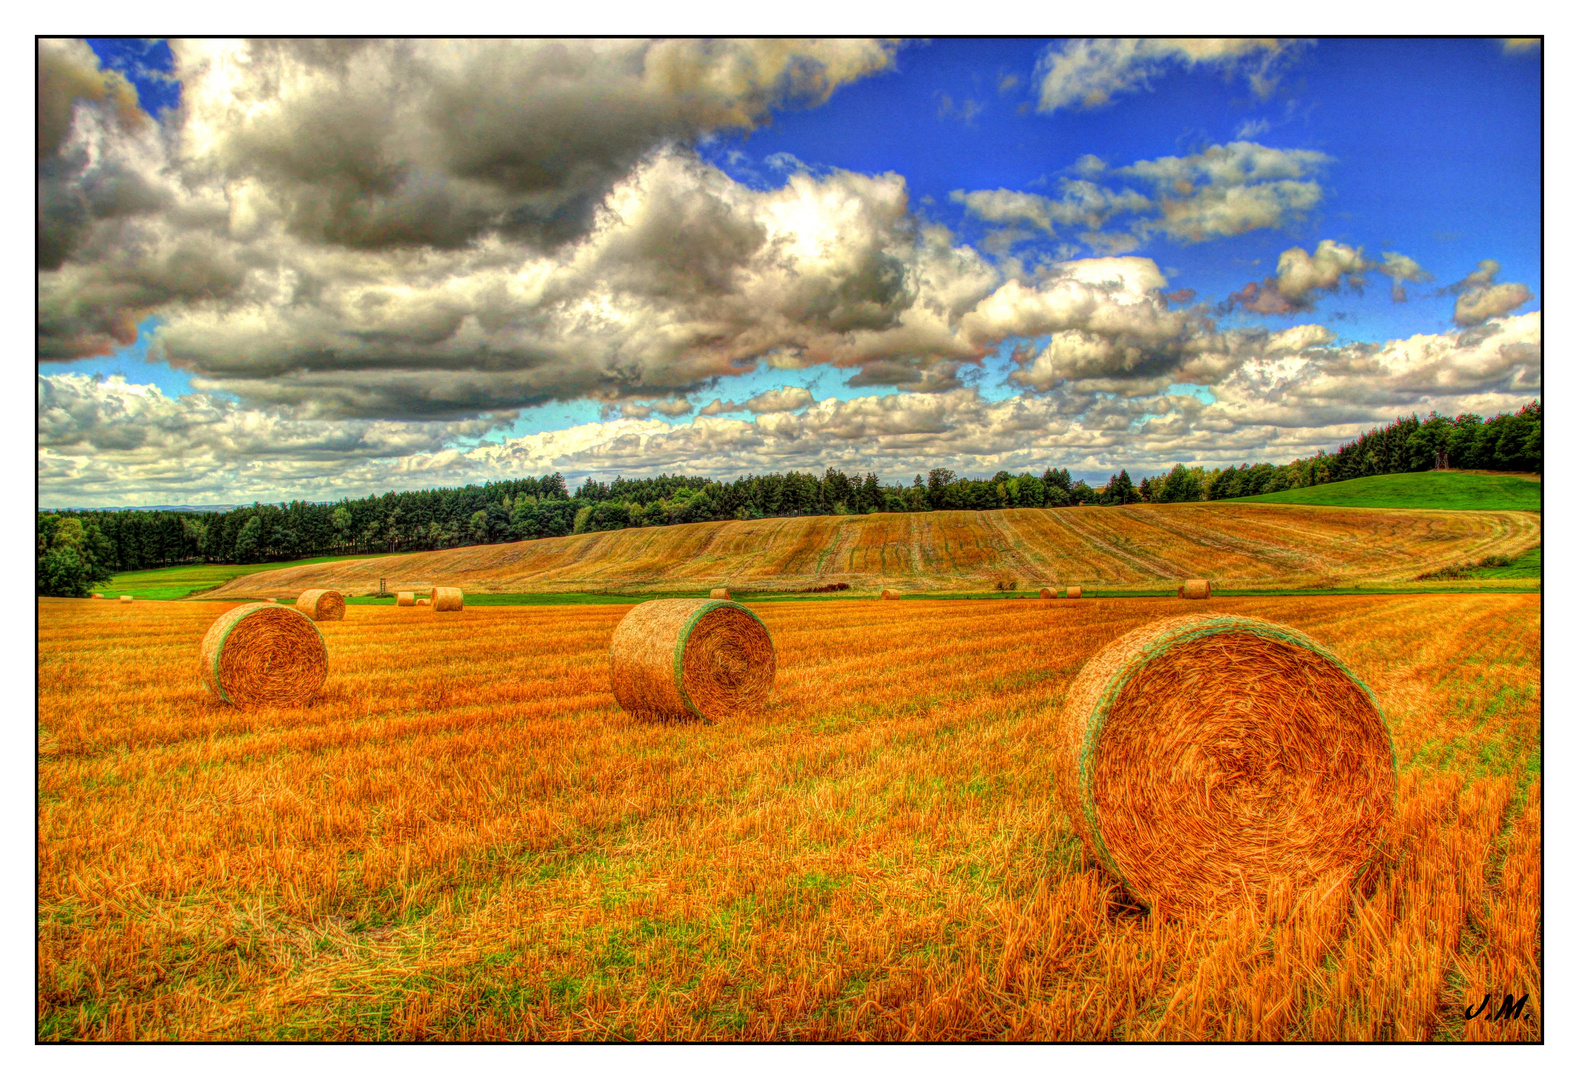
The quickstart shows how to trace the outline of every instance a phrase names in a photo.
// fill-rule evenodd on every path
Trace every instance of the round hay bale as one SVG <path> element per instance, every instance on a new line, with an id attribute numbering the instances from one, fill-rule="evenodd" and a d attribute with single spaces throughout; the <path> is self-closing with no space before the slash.
<path id="1" fill-rule="evenodd" d="M 627 713 L 676 718 L 696 717 L 707 721 L 762 705 L 774 684 L 777 658 L 770 635 L 754 613 L 731 600 L 665 599 L 644 602 L 631 609 L 615 629 L 610 646 L 611 681 L 616 700 Z"/>
<path id="2" fill-rule="evenodd" d="M 91 594 L 91 599 L 104 599 L 104 594 L 96 592 Z"/>
<path id="3" fill-rule="evenodd" d="M 313 621 L 295 608 L 261 602 L 239 606 L 220 616 L 207 631 L 200 646 L 200 675 L 203 685 L 223 702 L 245 709 L 269 706 L 295 706 L 304 703 L 322 686 L 328 671 L 327 649 L 323 637 Z"/>
<path id="4" fill-rule="evenodd" d="M 893 589 L 883 589 L 880 596 L 881 600 L 897 600 L 901 598 L 901 594 L 899 590 Z"/>
<path id="5" fill-rule="evenodd" d="M 1138 899 L 1162 913 L 1217 910 L 1247 902 L 1261 904 L 1272 889 L 1301 889 L 1338 873 L 1358 880 L 1373 870 L 1374 840 L 1395 811 L 1396 767 L 1391 741 L 1372 692 L 1327 650 L 1295 629 L 1250 617 L 1198 615 L 1161 620 L 1124 635 L 1088 661 L 1070 688 L 1054 728 L 1053 774 L 1062 805 L 1090 851 Z"/>
<path id="6" fill-rule="evenodd" d="M 396 593 L 396 606 L 401 607 L 414 606 L 415 600 L 415 596 L 414 592 L 405 591 Z"/>
<path id="7" fill-rule="evenodd" d="M 345 609 L 345 599 L 339 591 L 319 589 L 311 589 L 303 592 L 296 601 L 295 608 L 315 621 L 340 621 L 344 619 Z"/>
<path id="8" fill-rule="evenodd" d="M 1040 599 L 1058 599 L 1058 594 L 1057 589 L 1052 587 L 1043 587 L 1040 591 Z"/>
<path id="9" fill-rule="evenodd" d="M 731 595 L 728 588 L 715 588 L 710 591 L 709 597 L 712 599 L 731 600 Z"/>
<path id="10" fill-rule="evenodd" d="M 459 588 L 436 588 L 432 591 L 431 606 L 435 611 L 463 611 L 464 602 L 463 591 Z"/>
<path id="11" fill-rule="evenodd" d="M 134 598 L 132 595 L 127 594 L 123 594 L 119 596 L 119 603 L 129 603 L 133 602 Z"/>
<path id="12" fill-rule="evenodd" d="M 1070 586 L 1066 591 L 1065 596 L 1069 599 L 1078 599 L 1082 598 L 1082 590 L 1080 586 Z"/>
<path id="13" fill-rule="evenodd" d="M 1211 589 L 1209 581 L 1205 579 L 1187 579 L 1178 591 L 1178 597 L 1185 599 L 1209 599 L 1211 595 Z"/>

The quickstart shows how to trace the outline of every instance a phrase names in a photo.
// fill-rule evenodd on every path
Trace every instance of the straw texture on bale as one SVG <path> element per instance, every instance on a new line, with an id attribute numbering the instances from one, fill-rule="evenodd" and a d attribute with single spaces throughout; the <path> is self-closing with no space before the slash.
<path id="1" fill-rule="evenodd" d="M 1058 593 L 1056 588 L 1044 587 L 1040 589 L 1040 599 L 1054 599 L 1058 598 Z"/>
<path id="2" fill-rule="evenodd" d="M 1261 904 L 1272 891 L 1344 879 L 1360 884 L 1378 869 L 1373 858 L 1379 833 L 1395 813 L 1396 767 L 1391 741 L 1372 692 L 1327 650 L 1295 629 L 1257 619 L 1222 615 L 1195 615 L 1152 622 L 1114 641 L 1086 664 L 1070 688 L 1053 728 L 1053 774 L 1061 803 L 1087 847 L 1133 896 L 1164 915 L 1219 910 L 1244 903 Z"/>
<path id="3" fill-rule="evenodd" d="M 901 594 L 899 590 L 893 589 L 884 589 L 881 593 L 880 599 L 887 600 L 896 600 L 901 598 Z"/>
<path id="4" fill-rule="evenodd" d="M 128 594 L 123 594 L 119 596 L 119 603 L 129 603 L 133 602 L 133 596 Z"/>
<path id="5" fill-rule="evenodd" d="M 732 598 L 728 588 L 715 588 L 711 590 L 709 595 L 711 599 L 717 599 L 728 600 Z"/>
<path id="6" fill-rule="evenodd" d="M 303 704 L 322 686 L 328 671 L 327 650 L 322 635 L 312 620 L 295 608 L 259 602 L 240 606 L 220 616 L 210 627 L 200 645 L 200 677 L 204 686 L 222 701 L 244 709 L 268 706 L 293 706 Z"/>
<path id="7" fill-rule="evenodd" d="M 1211 595 L 1211 589 L 1209 581 L 1205 579 L 1187 579 L 1183 585 L 1178 588 L 1178 598 L 1189 599 L 1209 599 Z"/>
<path id="8" fill-rule="evenodd" d="M 632 715 L 711 720 L 762 705 L 772 689 L 776 671 L 776 653 L 769 633 L 754 613 L 735 602 L 709 599 L 668 599 L 648 601 L 634 607 L 615 628 L 610 647 L 611 680 L 616 701 Z"/>
<path id="9" fill-rule="evenodd" d="M 396 597 L 396 607 L 414 606 L 415 602 L 415 596 L 414 592 L 397 592 Z"/>
<path id="10" fill-rule="evenodd" d="M 1082 598 L 1082 590 L 1080 586 L 1071 586 L 1066 590 L 1065 597 L 1071 599 L 1078 599 Z"/>
<path id="11" fill-rule="evenodd" d="M 436 588 L 432 591 L 431 606 L 435 611 L 463 611 L 464 602 L 463 591 L 459 588 L 446 588 Z"/>
<path id="12" fill-rule="evenodd" d="M 333 590 L 311 589 L 303 592 L 296 601 L 295 608 L 315 621 L 343 621 L 345 610 L 345 600 L 341 593 Z"/>

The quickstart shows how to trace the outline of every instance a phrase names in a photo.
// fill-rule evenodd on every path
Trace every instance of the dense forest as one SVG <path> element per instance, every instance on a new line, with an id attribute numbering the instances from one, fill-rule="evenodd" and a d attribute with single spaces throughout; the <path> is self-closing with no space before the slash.
<path id="1" fill-rule="evenodd" d="M 1476 415 L 1405 417 L 1341 446 L 1338 451 L 1279 465 L 1262 463 L 1210 470 L 1182 465 L 1135 483 L 1124 469 L 1095 489 L 1063 469 L 971 480 L 939 467 L 907 484 L 883 484 L 875 475 L 851 476 L 831 467 L 822 474 L 794 472 L 719 481 L 704 477 L 668 476 L 583 483 L 571 493 L 560 474 L 453 488 L 396 493 L 331 503 L 297 501 L 214 512 L 129 510 L 41 512 L 38 517 L 38 590 L 42 595 L 82 595 L 110 573 L 190 562 L 257 563 L 326 555 L 427 550 L 650 525 L 783 516 L 1193 501 L 1267 493 L 1374 474 L 1430 470 L 1445 449 L 1450 467 L 1540 471 L 1542 462 L 1541 407 L 1538 402 L 1487 421 Z"/>

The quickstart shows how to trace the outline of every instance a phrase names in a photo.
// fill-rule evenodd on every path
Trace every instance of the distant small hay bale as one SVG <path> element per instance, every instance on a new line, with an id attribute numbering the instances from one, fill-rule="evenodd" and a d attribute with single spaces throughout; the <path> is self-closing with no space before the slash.
<path id="1" fill-rule="evenodd" d="M 709 598 L 711 599 L 728 600 L 732 599 L 729 588 L 715 588 L 710 591 Z"/>
<path id="2" fill-rule="evenodd" d="M 430 606 L 430 598 L 420 598 L 415 601 L 415 606 Z"/>
<path id="3" fill-rule="evenodd" d="M 769 633 L 754 613 L 736 602 L 710 599 L 653 599 L 631 609 L 615 629 L 610 646 L 610 671 L 614 695 L 622 708 L 632 715 L 711 720 L 760 706 L 770 694 L 776 674 L 776 653 Z"/>
<path id="4" fill-rule="evenodd" d="M 1071 686 L 1052 728 L 1052 766 L 1059 799 L 1087 847 L 1133 896 L 1163 914 L 1220 910 L 1247 902 L 1259 905 L 1281 890 L 1299 890 L 1338 877 L 1362 885 L 1376 873 L 1377 839 L 1395 813 L 1396 769 L 1392 743 L 1372 692 L 1326 649 L 1295 629 L 1257 619 L 1222 615 L 1195 615 L 1156 621 L 1119 638 L 1087 662 Z"/>
<path id="5" fill-rule="evenodd" d="M 1058 590 L 1053 587 L 1044 587 L 1040 589 L 1040 599 L 1058 599 Z"/>
<path id="6" fill-rule="evenodd" d="M 327 621 L 340 621 L 344 619 L 345 609 L 345 602 L 343 594 L 335 590 L 311 589 L 303 592 L 296 601 L 295 608 L 316 622 Z"/>
<path id="7" fill-rule="evenodd" d="M 1078 599 L 1082 598 L 1082 588 L 1079 586 L 1072 586 L 1067 588 L 1065 595 L 1067 599 Z"/>
<path id="8" fill-rule="evenodd" d="M 415 597 L 414 592 L 405 591 L 396 593 L 396 606 L 401 607 L 414 606 Z"/>
<path id="9" fill-rule="evenodd" d="M 880 599 L 885 600 L 896 600 L 900 599 L 902 595 L 900 591 L 896 589 L 883 589 L 880 595 Z"/>
<path id="10" fill-rule="evenodd" d="M 296 706 L 304 703 L 322 686 L 328 671 L 327 648 L 315 623 L 296 608 L 260 602 L 239 606 L 215 619 L 200 644 L 200 677 L 203 685 L 223 702 L 245 709 L 267 706 Z"/>
<path id="11" fill-rule="evenodd" d="M 1211 589 L 1209 581 L 1205 579 L 1187 579 L 1178 591 L 1178 598 L 1189 599 L 1209 599 L 1211 595 Z"/>
<path id="12" fill-rule="evenodd" d="M 133 602 L 134 598 L 131 594 L 121 594 L 119 597 L 119 603 L 129 603 Z"/>
<path id="13" fill-rule="evenodd" d="M 463 611 L 464 601 L 463 591 L 459 588 L 447 588 L 436 588 L 432 591 L 431 606 L 434 611 Z"/>
<path id="14" fill-rule="evenodd" d="M 95 599 L 104 599 L 104 594 L 96 592 L 92 593 L 90 598 Z"/>

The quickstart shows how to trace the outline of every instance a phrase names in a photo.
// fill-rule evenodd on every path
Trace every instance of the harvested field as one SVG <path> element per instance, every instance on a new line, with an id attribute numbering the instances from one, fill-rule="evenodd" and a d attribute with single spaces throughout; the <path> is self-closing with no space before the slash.
<path id="1" fill-rule="evenodd" d="M 871 593 L 890 585 L 916 591 L 978 588 L 982 580 L 1079 581 L 1089 588 L 1175 588 L 1181 579 L 1208 576 L 1218 589 L 1277 588 L 1412 581 L 1424 573 L 1500 555 L 1516 556 L 1541 542 L 1541 517 L 1536 513 L 1365 509 L 1271 505 L 1198 503 L 1038 510 L 973 511 L 761 519 L 634 529 L 280 569 L 236 578 L 208 596 L 254 597 L 318 586 L 366 595 L 385 577 L 391 588 L 425 591 L 435 582 L 453 583 L 469 592 L 495 593 L 639 589 L 706 592 L 723 579 L 738 591 L 799 590 L 837 580 Z"/>
<path id="2" fill-rule="evenodd" d="M 85 600 L 39 601 L 37 1036 L 53 1039 L 1465 1039 L 1541 1039 L 1540 596 L 1442 596 L 1215 599 L 1197 608 L 1286 622 L 1329 646 L 1376 691 L 1398 752 L 1399 818 L 1376 893 L 1215 920 L 1162 922 L 1128 905 L 1081 848 L 1055 798 L 1041 717 L 1092 654 L 1127 630 L 1179 611 L 1177 600 L 790 602 L 755 607 L 778 649 L 777 685 L 766 709 L 713 725 L 652 723 L 626 716 L 609 691 L 608 642 L 628 606 L 471 607 L 436 622 L 387 606 L 349 606 L 344 621 L 319 624 L 333 663 L 312 708 L 241 711 L 216 704 L 191 675 L 198 641 L 224 605 L 170 602 L 111 608 Z M 1464 1021 L 1465 1005 L 1529 993 L 1520 1019 Z"/>

